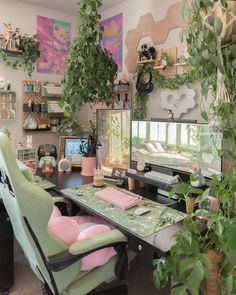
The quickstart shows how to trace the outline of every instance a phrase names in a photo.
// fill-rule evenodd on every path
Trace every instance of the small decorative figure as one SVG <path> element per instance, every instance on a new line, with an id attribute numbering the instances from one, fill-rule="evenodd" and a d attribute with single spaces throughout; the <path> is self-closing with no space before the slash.
<path id="1" fill-rule="evenodd" d="M 122 108 L 126 109 L 130 109 L 130 103 L 128 99 L 128 94 L 127 93 L 125 94 L 124 107 Z"/>
<path id="2" fill-rule="evenodd" d="M 174 120 L 174 114 L 172 110 L 170 109 L 166 110 L 168 111 L 168 118 L 172 120 Z"/>
<path id="3" fill-rule="evenodd" d="M 10 90 L 10 81 L 7 81 L 5 78 L 1 77 L 0 78 L 0 90 Z"/>
<path id="4" fill-rule="evenodd" d="M 115 99 L 114 108 L 117 109 L 122 109 L 123 107 L 123 102 L 120 97 L 120 94 L 118 94 L 117 97 L 116 101 Z"/>
<path id="5" fill-rule="evenodd" d="M 148 47 L 147 44 L 143 44 L 141 47 L 141 50 L 139 50 L 139 60 L 141 61 L 145 60 L 149 60 L 153 59 L 153 61 L 156 57 L 156 49 L 153 47 Z"/>
<path id="6" fill-rule="evenodd" d="M 21 37 L 20 33 L 20 29 L 18 28 L 17 27 L 13 35 L 12 36 L 12 37 L 14 41 L 14 46 L 13 50 L 15 51 L 19 51 L 19 49 L 22 37 Z"/>
<path id="7" fill-rule="evenodd" d="M 6 26 L 5 33 L 5 50 L 12 50 L 12 43 L 13 29 L 11 23 L 8 24 L 8 25 L 4 23 L 5 28 Z"/>
<path id="8" fill-rule="evenodd" d="M 33 147 L 32 139 L 32 135 L 27 135 L 26 143 L 26 147 L 30 149 L 31 148 Z"/>
<path id="9" fill-rule="evenodd" d="M 161 66 L 163 67 L 163 71 L 166 67 L 167 66 L 171 64 L 171 63 L 169 55 L 168 56 L 167 52 L 162 52 L 161 57 Z"/>

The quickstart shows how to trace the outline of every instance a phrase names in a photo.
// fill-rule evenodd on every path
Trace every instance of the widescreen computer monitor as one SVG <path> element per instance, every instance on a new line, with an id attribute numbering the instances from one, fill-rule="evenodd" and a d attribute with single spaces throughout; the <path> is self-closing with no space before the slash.
<path id="1" fill-rule="evenodd" d="M 72 164 L 81 164 L 81 159 L 82 155 L 80 153 L 80 148 L 81 144 L 88 143 L 88 138 L 76 138 L 70 137 L 72 138 L 65 138 L 65 143 L 64 154 L 65 158 L 66 158 L 71 161 Z M 86 144 L 85 146 L 87 146 Z"/>
<path id="2" fill-rule="evenodd" d="M 96 117 L 97 133 L 98 142 L 102 144 L 100 149 L 101 153 L 102 168 L 105 175 L 111 175 L 113 168 L 123 168 L 125 169 L 129 167 L 130 153 L 130 110 L 122 109 L 97 109 Z"/>
<path id="3" fill-rule="evenodd" d="M 212 132 L 207 124 L 180 123 L 157 121 L 132 121 L 131 160 L 132 161 L 138 161 L 142 160 L 149 164 L 168 168 L 174 171 L 179 171 L 188 174 L 192 173 L 195 168 L 201 168 L 202 174 L 207 177 L 211 178 L 215 175 L 219 175 L 222 170 L 222 161 L 221 157 L 222 143 L 222 134 L 217 132 Z"/>

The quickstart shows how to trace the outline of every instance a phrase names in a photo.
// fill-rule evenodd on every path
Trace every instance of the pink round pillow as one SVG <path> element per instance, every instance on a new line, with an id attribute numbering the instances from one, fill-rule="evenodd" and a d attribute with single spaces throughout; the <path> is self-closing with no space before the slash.
<path id="1" fill-rule="evenodd" d="M 60 217 L 61 215 L 61 213 L 59 209 L 57 208 L 59 207 L 54 206 L 53 209 L 52 213 L 50 217 L 50 219 L 56 217 Z"/>
<path id="2" fill-rule="evenodd" d="M 108 262 L 111 258 L 117 254 L 113 247 L 109 247 L 104 249 L 98 250 L 93 253 L 88 255 L 82 259 L 81 264 L 81 270 L 89 270 L 99 266 L 103 265 Z M 78 240 L 83 240 L 96 235 L 100 233 L 106 232 L 112 229 L 106 225 L 101 224 L 97 224 L 83 230 L 79 235 Z"/>
<path id="3" fill-rule="evenodd" d="M 79 227 L 76 221 L 75 221 L 69 217 L 64 216 L 60 216 L 58 217 L 50 218 L 48 225 L 48 230 L 52 233 L 59 239 L 67 245 L 69 246 L 75 242 L 77 241 L 79 234 Z"/>

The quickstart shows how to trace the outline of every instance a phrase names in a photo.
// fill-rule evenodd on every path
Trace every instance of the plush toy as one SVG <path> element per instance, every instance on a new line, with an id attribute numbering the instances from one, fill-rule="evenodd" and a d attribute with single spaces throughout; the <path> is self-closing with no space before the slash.
<path id="1" fill-rule="evenodd" d="M 5 80 L 5 78 L 1 77 L 0 78 L 0 90 L 3 90 L 1 89 L 6 90 L 10 90 L 10 81 Z"/>
<path id="2" fill-rule="evenodd" d="M 31 148 L 33 147 L 32 139 L 32 135 L 27 135 L 26 143 L 26 147 L 30 149 Z"/>

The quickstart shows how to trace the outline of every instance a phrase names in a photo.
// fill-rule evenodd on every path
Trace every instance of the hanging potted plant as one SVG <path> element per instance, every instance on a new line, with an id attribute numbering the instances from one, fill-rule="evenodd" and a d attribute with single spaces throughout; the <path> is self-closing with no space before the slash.
<path id="1" fill-rule="evenodd" d="M 106 49 L 102 47 L 102 28 L 100 24 L 101 16 L 98 12 L 98 8 L 102 5 L 102 0 L 91 0 L 89 1 L 79 0 L 78 3 L 80 5 L 76 35 L 71 47 L 67 61 L 67 70 L 66 70 L 63 82 L 63 97 L 60 103 L 62 107 L 66 102 L 66 113 L 73 113 L 80 110 L 81 106 L 87 103 L 95 104 L 95 103 L 108 101 L 112 97 L 114 79 L 117 72 L 117 65 L 113 60 L 111 54 Z"/>
<path id="2" fill-rule="evenodd" d="M 87 129 L 84 129 L 83 136 L 87 138 L 88 138 L 88 140 L 84 140 L 80 146 L 80 150 L 79 152 L 82 156 L 82 166 L 81 175 L 86 176 L 93 176 L 94 174 L 94 170 L 96 166 L 96 154 L 97 144 L 96 127 L 95 123 L 91 121 L 90 120 Z"/>

